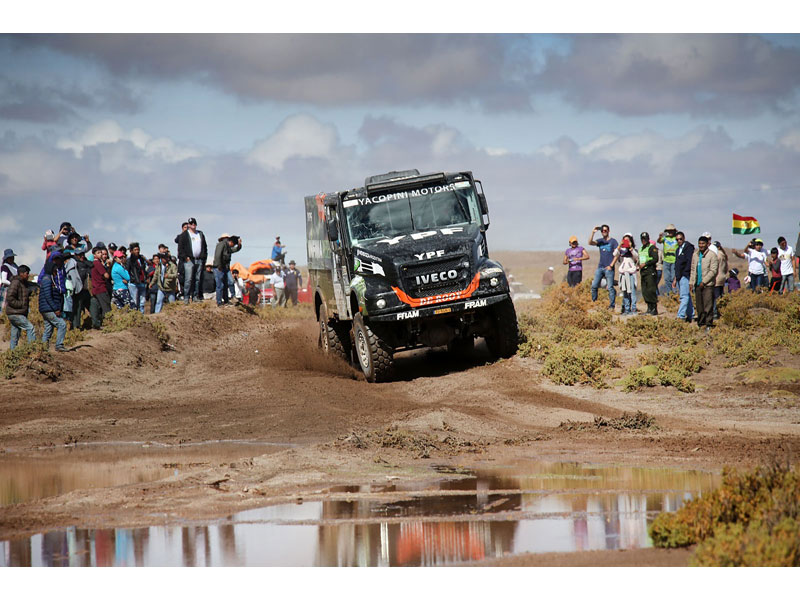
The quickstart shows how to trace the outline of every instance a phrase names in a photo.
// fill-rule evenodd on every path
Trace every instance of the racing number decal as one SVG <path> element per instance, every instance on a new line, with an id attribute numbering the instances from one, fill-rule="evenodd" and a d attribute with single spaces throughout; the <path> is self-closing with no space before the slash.
<path id="1" fill-rule="evenodd" d="M 416 299 L 409 296 L 404 292 L 393 285 L 392 288 L 402 302 L 414 308 L 469 298 L 478 288 L 480 281 L 480 273 L 476 273 L 475 277 L 467 288 L 459 292 L 454 292 Z"/>

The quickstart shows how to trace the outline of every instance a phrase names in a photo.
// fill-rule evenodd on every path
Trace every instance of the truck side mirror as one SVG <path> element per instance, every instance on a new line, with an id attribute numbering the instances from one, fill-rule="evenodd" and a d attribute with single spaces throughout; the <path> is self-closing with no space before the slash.
<path id="1" fill-rule="evenodd" d="M 485 230 L 487 229 L 490 223 L 488 211 L 488 206 L 485 195 L 483 189 L 481 180 L 475 180 L 474 182 L 477 188 L 479 205 L 482 217 L 482 229 Z"/>
<path id="2" fill-rule="evenodd" d="M 327 222 L 327 229 L 328 237 L 330 241 L 338 241 L 339 236 L 338 233 L 338 228 L 335 220 L 331 220 Z"/>

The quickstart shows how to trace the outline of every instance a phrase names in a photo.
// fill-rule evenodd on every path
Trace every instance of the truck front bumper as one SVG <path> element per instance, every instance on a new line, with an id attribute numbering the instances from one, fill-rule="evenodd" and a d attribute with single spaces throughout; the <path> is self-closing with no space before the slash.
<path id="1" fill-rule="evenodd" d="M 450 316 L 482 309 L 510 298 L 508 293 L 497 294 L 497 295 L 461 300 L 454 302 L 438 304 L 395 312 L 368 316 L 369 321 L 386 322 L 395 322 L 429 318 L 429 317 Z"/>

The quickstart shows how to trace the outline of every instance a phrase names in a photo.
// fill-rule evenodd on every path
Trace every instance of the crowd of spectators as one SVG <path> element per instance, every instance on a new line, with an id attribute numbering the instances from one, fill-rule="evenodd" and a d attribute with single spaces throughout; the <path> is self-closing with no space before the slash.
<path id="1" fill-rule="evenodd" d="M 127 246 L 100 242 L 92 243 L 88 234 L 80 235 L 69 222 L 63 222 L 57 231 L 47 230 L 43 238 L 44 265 L 37 277 L 32 277 L 29 266 L 15 264 L 16 253 L 11 249 L 5 249 L 0 270 L 0 311 L 5 311 L 11 325 L 10 349 L 16 348 L 23 331 L 29 341 L 36 341 L 35 328 L 28 318 L 31 293 L 38 290 L 38 307 L 44 321 L 43 342 L 48 343 L 55 331 L 55 351 L 64 351 L 64 340 L 68 329 L 101 328 L 106 315 L 114 309 L 130 308 L 144 314 L 148 305 L 150 314 L 160 313 L 165 304 L 181 301 L 187 303 L 214 300 L 220 308 L 241 302 L 256 303 L 261 295 L 252 283 L 239 276 L 239 270 L 231 268 L 232 255 L 242 249 L 242 237 L 226 233 L 219 236 L 210 257 L 205 234 L 197 228 L 197 220 L 189 217 L 174 240 L 178 253 L 174 256 L 166 244 L 159 244 L 157 252 L 148 257 L 143 255 L 139 242 L 130 242 Z M 286 250 L 277 237 L 272 252 L 275 268 L 270 280 L 274 289 L 273 306 L 286 306 L 289 299 L 296 305 L 298 286 L 302 286 L 302 278 L 293 261 L 283 265 Z"/>
<path id="2" fill-rule="evenodd" d="M 713 241 L 711 232 L 705 232 L 698 238 L 696 246 L 686 240 L 685 234 L 670 223 L 659 235 L 654 244 L 647 232 L 641 232 L 638 250 L 633 233 L 624 233 L 621 243 L 611 236 L 609 224 L 593 227 L 588 242 L 588 246 L 596 246 L 599 251 L 599 260 L 591 285 L 591 301 L 597 301 L 600 288 L 607 288 L 610 311 L 615 309 L 618 284 L 622 299 L 621 315 L 637 314 L 637 289 L 647 306 L 646 315 L 658 315 L 658 296 L 676 292 L 680 298 L 676 317 L 690 322 L 696 320 L 699 326 L 709 328 L 713 326 L 713 320 L 719 316 L 716 300 L 726 292 L 731 293 L 741 288 L 738 269 L 729 267 L 728 253 L 719 241 Z M 751 239 L 743 250 L 731 249 L 734 255 L 748 261 L 748 272 L 743 281 L 752 291 L 787 294 L 795 291 L 798 277 L 798 259 L 794 250 L 782 235 L 768 255 L 764 250 L 764 241 L 759 238 Z M 576 236 L 572 236 L 562 262 L 568 266 L 567 283 L 571 286 L 577 286 L 582 280 L 583 262 L 589 259 L 588 251 L 580 245 Z M 620 276 L 615 278 L 617 268 Z"/>

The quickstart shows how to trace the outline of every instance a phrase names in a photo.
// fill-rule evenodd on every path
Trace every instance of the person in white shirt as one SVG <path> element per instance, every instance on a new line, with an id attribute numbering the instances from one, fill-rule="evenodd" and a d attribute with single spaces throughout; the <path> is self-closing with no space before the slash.
<path id="1" fill-rule="evenodd" d="M 286 305 L 285 284 L 283 274 L 280 266 L 277 264 L 275 271 L 271 276 L 270 279 L 274 292 L 272 300 L 272 306 L 273 308 L 277 306 L 285 307 Z"/>
<path id="2" fill-rule="evenodd" d="M 763 240 L 756 238 L 750 242 L 744 250 L 740 251 L 733 249 L 733 253 L 740 258 L 744 258 L 748 260 L 748 275 L 750 279 L 749 287 L 752 291 L 756 291 L 762 287 L 767 287 L 767 280 L 766 267 L 767 255 L 763 250 Z"/>
<path id="3" fill-rule="evenodd" d="M 785 238 L 782 236 L 778 238 L 778 258 L 781 263 L 781 272 L 782 280 L 780 293 L 788 293 L 794 291 L 795 285 L 795 281 L 797 277 L 797 271 L 795 263 L 795 252 L 793 248 L 789 246 Z"/>
<path id="4" fill-rule="evenodd" d="M 234 297 L 240 304 L 242 301 L 245 287 L 244 280 L 239 276 L 239 272 L 237 269 L 233 269 L 231 273 L 232 273 L 234 290 Z"/>

